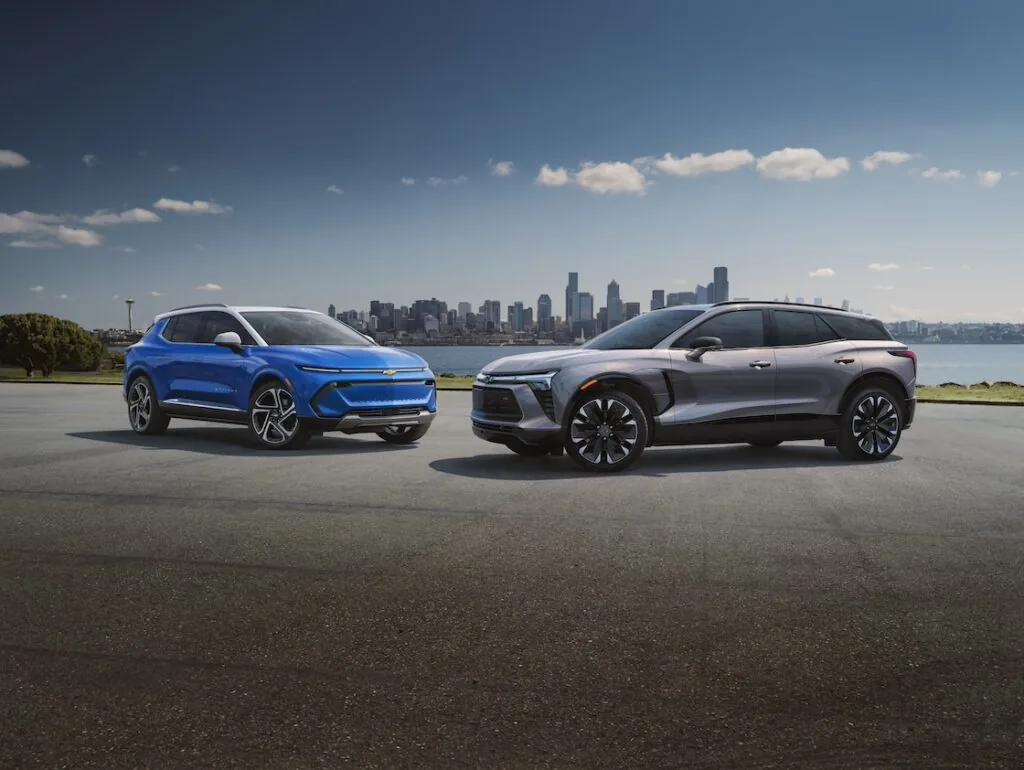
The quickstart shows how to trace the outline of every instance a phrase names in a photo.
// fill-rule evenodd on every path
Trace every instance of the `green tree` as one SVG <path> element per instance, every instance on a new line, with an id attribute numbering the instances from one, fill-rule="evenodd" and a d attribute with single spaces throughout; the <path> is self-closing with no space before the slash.
<path id="1" fill-rule="evenodd" d="M 48 377 L 58 368 L 77 370 L 96 370 L 103 358 L 106 349 L 97 339 L 76 324 L 49 315 L 36 313 L 0 315 L 0 363 L 20 366 L 30 378 L 36 370 L 41 371 L 44 377 Z"/>

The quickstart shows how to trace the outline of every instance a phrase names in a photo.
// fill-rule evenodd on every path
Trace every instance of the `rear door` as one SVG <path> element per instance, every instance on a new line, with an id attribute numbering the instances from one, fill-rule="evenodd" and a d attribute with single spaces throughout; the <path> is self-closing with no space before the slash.
<path id="1" fill-rule="evenodd" d="M 837 414 L 842 396 L 847 388 L 863 371 L 862 355 L 856 343 L 844 339 L 827 321 L 832 315 L 820 314 L 812 310 L 792 309 L 771 309 L 771 332 L 777 366 L 776 387 L 776 413 L 780 422 L 797 423 L 801 421 L 815 422 L 825 416 Z"/>
<path id="2" fill-rule="evenodd" d="M 165 400 L 173 402 L 194 402 L 202 389 L 195 380 L 196 374 L 193 360 L 200 352 L 201 348 L 197 343 L 201 332 L 202 316 L 200 312 L 180 314 L 171 318 L 164 333 L 169 344 L 166 362 L 161 365 L 161 375 L 167 386 Z"/>
<path id="3" fill-rule="evenodd" d="M 762 309 L 737 309 L 716 315 L 685 334 L 672 345 L 673 381 L 676 400 L 672 421 L 681 424 L 729 422 L 738 434 L 751 427 L 769 427 L 774 420 L 776 363 L 774 350 L 767 344 L 767 314 Z M 689 361 L 685 356 L 695 338 L 704 336 L 719 337 L 725 349 L 706 352 L 699 362 Z"/>

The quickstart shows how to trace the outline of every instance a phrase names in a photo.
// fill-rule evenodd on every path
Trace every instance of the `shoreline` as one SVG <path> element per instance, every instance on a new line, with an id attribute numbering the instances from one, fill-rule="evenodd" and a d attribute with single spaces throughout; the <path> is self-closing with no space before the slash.
<path id="1" fill-rule="evenodd" d="M 918 385 L 916 391 L 918 403 L 937 403 L 987 405 L 1011 405 L 1024 406 L 1024 384 L 1003 381 L 977 383 L 969 385 L 948 382 L 937 385 Z M 28 378 L 19 370 L 8 368 L 0 368 L 0 383 L 11 382 L 17 383 L 58 384 L 121 385 L 121 375 L 120 371 L 86 372 L 56 372 L 49 378 L 39 376 Z M 436 378 L 438 391 L 471 390 L 475 376 L 441 373 Z"/>

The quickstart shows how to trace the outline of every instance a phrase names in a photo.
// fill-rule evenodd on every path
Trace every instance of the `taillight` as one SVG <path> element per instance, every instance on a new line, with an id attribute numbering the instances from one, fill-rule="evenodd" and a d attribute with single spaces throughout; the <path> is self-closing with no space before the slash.
<path id="1" fill-rule="evenodd" d="M 889 350 L 890 355 L 909 359 L 913 362 L 915 377 L 917 373 L 917 358 L 916 353 L 908 348 L 909 349 L 893 350 Z"/>

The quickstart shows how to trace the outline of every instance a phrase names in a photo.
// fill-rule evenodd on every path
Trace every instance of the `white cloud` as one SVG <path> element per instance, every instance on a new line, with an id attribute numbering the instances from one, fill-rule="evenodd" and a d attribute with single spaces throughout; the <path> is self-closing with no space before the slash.
<path id="1" fill-rule="evenodd" d="M 81 221 L 85 224 L 96 226 L 111 225 L 129 223 L 154 223 L 162 221 L 158 215 L 148 210 L 140 208 L 135 208 L 120 213 L 116 213 L 103 210 L 99 210 L 85 217 Z"/>
<path id="2" fill-rule="evenodd" d="M 0 213 L 0 234 L 21 234 L 50 235 L 65 243 L 82 246 L 94 246 L 99 244 L 102 240 L 101 236 L 91 230 L 72 228 L 62 225 L 56 226 L 57 222 L 66 221 L 68 217 L 60 215 L 39 214 L 27 211 L 22 211 L 12 215 Z"/>
<path id="3" fill-rule="evenodd" d="M 895 288 L 891 285 L 880 285 L 882 284 L 873 286 L 873 290 L 880 291 L 891 291 Z"/>
<path id="4" fill-rule="evenodd" d="M 119 295 L 118 294 L 114 294 L 113 296 L 113 300 L 117 300 L 119 299 Z"/>
<path id="5" fill-rule="evenodd" d="M 160 297 L 164 296 L 163 293 L 156 291 L 151 291 L 150 293 L 152 297 Z"/>
<path id="6" fill-rule="evenodd" d="M 63 294 L 58 295 L 58 299 L 63 300 L 67 300 L 69 297 L 69 295 L 65 293 L 61 293 Z"/>
<path id="7" fill-rule="evenodd" d="M 929 271 L 934 270 L 934 267 L 930 265 L 920 265 L 918 269 L 922 271 Z"/>
<path id="8" fill-rule="evenodd" d="M 865 171 L 873 171 L 881 165 L 886 164 L 897 166 L 902 164 L 916 157 L 914 154 L 897 151 L 877 151 L 859 161 Z"/>
<path id="9" fill-rule="evenodd" d="M 985 187 L 990 188 L 995 187 L 1000 181 L 1003 175 L 1002 172 L 991 170 L 977 172 L 977 177 L 980 184 Z"/>
<path id="10" fill-rule="evenodd" d="M 410 186 L 416 184 L 416 179 L 409 177 L 404 177 L 400 180 L 402 185 Z"/>
<path id="11" fill-rule="evenodd" d="M 827 268 L 819 268 L 810 272 L 808 277 L 815 278 L 830 278 L 835 276 L 836 274 L 834 270 L 826 267 Z"/>
<path id="12" fill-rule="evenodd" d="M 42 285 L 38 285 L 30 288 L 30 291 L 34 293 L 41 293 L 44 291 L 44 287 Z"/>
<path id="13" fill-rule="evenodd" d="M 756 159 L 748 149 L 738 150 L 731 149 L 707 155 L 700 153 L 694 153 L 682 158 L 674 157 L 671 153 L 667 153 L 662 157 L 653 161 L 653 166 L 659 171 L 673 176 L 686 177 L 694 177 L 713 172 L 729 172 L 753 164 Z M 634 165 L 639 163 L 646 165 L 648 159 L 642 158 L 634 161 Z"/>
<path id="14" fill-rule="evenodd" d="M 98 165 L 99 161 L 98 157 L 94 154 L 88 153 L 90 154 L 85 154 L 82 158 L 83 163 L 89 168 L 91 168 Z"/>
<path id="15" fill-rule="evenodd" d="M 581 187 L 591 192 L 602 194 L 634 193 L 642 194 L 646 187 L 647 181 L 644 175 L 629 163 L 621 162 L 605 162 L 601 163 L 585 163 L 574 177 L 576 183 Z"/>
<path id="16" fill-rule="evenodd" d="M 38 249 L 45 248 L 58 248 L 58 245 L 49 241 L 43 240 L 16 240 L 7 244 L 11 247 L 20 248 Z"/>
<path id="17" fill-rule="evenodd" d="M 500 161 L 496 163 L 490 162 L 492 173 L 497 176 L 504 177 L 511 175 L 515 170 L 514 162 L 506 160 L 507 161 Z"/>
<path id="18" fill-rule="evenodd" d="M 890 305 L 889 308 L 891 314 L 898 320 L 912 320 L 916 318 L 925 317 L 929 315 L 928 311 L 915 308 L 911 308 L 899 305 Z"/>
<path id="19" fill-rule="evenodd" d="M 20 168 L 28 165 L 30 161 L 24 156 L 19 153 L 12 150 L 0 150 L 0 168 Z"/>
<path id="20" fill-rule="evenodd" d="M 340 188 L 333 184 L 332 184 L 326 188 L 326 192 L 332 193 L 338 195 L 343 195 L 344 191 Z"/>
<path id="21" fill-rule="evenodd" d="M 769 179 L 807 181 L 834 178 L 849 170 L 850 166 L 848 159 L 844 157 L 828 158 L 815 148 L 795 148 L 787 147 L 758 158 L 756 165 L 757 172 L 762 176 Z"/>
<path id="22" fill-rule="evenodd" d="M 220 285 L 213 283 L 205 283 L 207 284 L 202 284 L 196 287 L 197 290 L 203 291 L 214 292 L 220 291 L 223 289 Z"/>
<path id="23" fill-rule="evenodd" d="M 959 180 L 964 178 L 964 174 L 958 170 L 941 170 L 935 167 L 931 167 L 920 173 L 923 178 L 938 181 L 946 181 Z"/>
<path id="24" fill-rule="evenodd" d="M 162 198 L 152 205 L 158 209 L 173 211 L 182 214 L 218 214 L 229 213 L 233 210 L 231 206 L 223 206 L 213 202 L 197 200 L 190 202 L 179 200 Z"/>
<path id="25" fill-rule="evenodd" d="M 535 183 L 539 185 L 556 187 L 563 186 L 569 183 L 570 179 L 568 171 L 563 166 L 553 170 L 549 165 L 545 164 L 540 170 L 536 178 Z"/>
<path id="26" fill-rule="evenodd" d="M 206 249 L 205 245 L 201 243 L 196 243 L 195 245 L 194 243 L 194 248 L 198 251 L 205 251 Z"/>
<path id="27" fill-rule="evenodd" d="M 450 185 L 458 185 L 468 181 L 468 177 L 463 175 L 455 178 L 449 178 L 429 177 L 427 180 L 427 184 L 436 187 Z"/>
<path id="28" fill-rule="evenodd" d="M 167 171 L 171 173 L 175 173 L 179 171 L 181 169 L 180 165 L 174 164 L 167 166 Z"/>
<path id="29" fill-rule="evenodd" d="M 880 263 L 876 262 L 868 265 L 868 269 L 875 272 L 889 272 L 900 269 L 900 265 L 893 263 Z"/>
<path id="30" fill-rule="evenodd" d="M 102 236 L 90 230 L 77 228 L 72 228 L 62 225 L 57 227 L 54 233 L 57 238 L 61 241 L 68 244 L 86 247 L 99 246 L 102 242 Z"/>
<path id="31" fill-rule="evenodd" d="M 122 250 L 125 253 L 133 253 L 137 250 L 133 247 L 123 247 Z"/>

